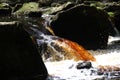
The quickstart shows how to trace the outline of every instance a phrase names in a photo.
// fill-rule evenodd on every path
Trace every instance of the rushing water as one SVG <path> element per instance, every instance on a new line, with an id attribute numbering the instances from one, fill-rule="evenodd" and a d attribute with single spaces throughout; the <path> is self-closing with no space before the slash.
<path id="1" fill-rule="evenodd" d="M 45 62 L 45 64 L 48 70 L 49 75 L 50 75 L 48 79 L 49 80 L 120 80 L 120 57 L 119 42 L 120 38 L 118 37 L 110 37 L 108 43 L 111 46 L 108 46 L 108 49 L 104 50 L 100 50 L 92 51 L 94 50 L 89 50 L 89 52 L 93 54 L 93 55 L 96 59 L 96 62 L 91 62 L 92 64 L 92 68 L 88 69 L 77 69 L 76 67 L 79 62 L 83 62 L 82 61 L 66 60 L 50 62 L 50 61 Z M 112 42 L 117 42 L 116 45 L 112 45 L 114 44 L 116 44 Z"/>
<path id="2" fill-rule="evenodd" d="M 97 67 L 100 65 L 106 66 L 110 65 L 108 66 L 113 66 L 120 67 L 119 60 L 120 62 L 120 53 L 116 52 L 111 52 L 113 53 L 102 54 L 104 55 L 99 55 L 95 56 L 97 60 L 97 62 L 93 63 L 95 62 L 92 62 L 93 68 L 89 69 L 82 69 L 80 70 L 76 69 L 76 66 L 78 62 L 76 62 L 72 60 L 66 60 L 58 62 L 47 62 L 45 63 L 47 67 L 49 74 L 53 77 L 51 77 L 52 79 L 50 80 L 91 80 L 95 79 L 100 80 L 98 79 L 102 80 L 101 79 L 105 80 L 104 79 L 106 80 L 114 78 L 114 80 L 119 78 L 120 80 L 120 72 L 118 71 L 113 71 L 109 72 L 109 70 L 107 73 L 107 71 L 103 73 L 100 74 L 98 71 Z"/>
<path id="3" fill-rule="evenodd" d="M 73 60 L 69 60 L 65 59 L 67 60 L 53 61 L 48 61 L 50 60 L 44 61 L 44 62 L 47 68 L 49 75 L 48 79 L 46 80 L 120 80 L 120 62 L 119 64 L 120 58 L 120 49 L 119 51 L 120 45 L 120 37 L 112 37 L 110 36 L 108 41 L 108 45 L 109 45 L 107 49 L 102 50 L 98 50 L 92 51 L 94 50 L 88 50 L 88 52 L 90 52 L 96 59 L 96 61 L 89 61 L 92 63 L 92 67 L 88 69 L 87 68 L 81 69 L 77 69 L 78 62 L 79 63 L 84 61 L 81 60 L 77 61 Z M 41 33 L 35 29 L 30 28 L 32 29 L 32 30 L 38 34 L 39 34 L 37 38 L 38 38 L 37 42 L 40 46 L 42 44 L 40 43 L 45 43 L 49 46 L 51 46 L 53 51 L 57 52 L 59 51 L 56 51 L 55 47 L 50 44 L 52 43 L 56 43 L 59 38 L 59 37 L 52 36 L 46 35 L 45 35 Z M 63 46 L 63 48 L 66 46 L 70 46 L 68 45 L 63 41 L 62 43 L 60 42 L 62 44 L 58 44 L 56 45 Z M 71 49 L 71 47 L 68 48 Z M 78 45 L 77 47 L 79 47 Z M 57 54 L 59 54 L 58 52 Z"/>

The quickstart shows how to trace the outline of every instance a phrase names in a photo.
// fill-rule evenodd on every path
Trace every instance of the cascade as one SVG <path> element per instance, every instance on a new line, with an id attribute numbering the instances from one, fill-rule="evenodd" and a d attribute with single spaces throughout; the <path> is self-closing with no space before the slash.
<path id="1" fill-rule="evenodd" d="M 41 45 L 44 46 L 45 44 L 48 46 L 43 48 L 45 48 L 45 50 L 41 52 L 43 52 L 42 54 L 44 55 L 43 59 L 44 58 L 46 57 L 47 59 L 46 55 L 49 55 L 53 57 L 52 60 L 54 59 L 55 60 L 59 58 L 61 59 L 59 60 L 66 59 L 73 59 L 77 61 L 79 60 L 88 61 L 95 61 L 95 58 L 91 55 L 93 54 L 91 54 L 81 46 L 74 42 L 63 38 L 57 37 L 59 36 L 46 35 L 42 33 L 38 30 L 34 28 L 30 28 L 34 31 L 38 33 L 36 34 L 40 34 L 37 36 L 37 42 L 40 47 Z M 48 59 L 50 58 L 52 57 L 48 57 Z"/>
<path id="2" fill-rule="evenodd" d="M 37 33 L 37 37 L 36 35 L 37 39 L 38 46 L 42 46 L 44 48 L 41 52 L 42 54 L 46 54 L 43 57 L 46 66 L 49 74 L 48 80 L 83 80 L 111 80 L 120 79 L 120 63 L 119 65 L 120 57 L 120 53 L 119 49 L 115 48 L 103 50 L 95 50 L 97 51 L 90 50 L 86 50 L 81 46 L 74 42 L 63 38 L 57 37 L 59 36 L 54 36 L 42 34 L 39 30 L 32 28 L 30 29 Z M 91 68 L 87 69 L 88 68 L 82 69 L 77 69 L 76 66 L 77 66 L 79 62 L 84 62 L 82 61 L 87 61 L 91 62 L 92 66 Z M 109 38 L 109 41 L 113 42 L 114 40 L 113 38 Z M 93 54 L 90 54 L 91 53 Z"/>

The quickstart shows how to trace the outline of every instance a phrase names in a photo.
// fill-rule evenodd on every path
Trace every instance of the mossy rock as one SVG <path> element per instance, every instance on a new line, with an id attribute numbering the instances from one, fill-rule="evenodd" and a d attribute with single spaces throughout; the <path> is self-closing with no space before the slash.
<path id="1" fill-rule="evenodd" d="M 24 3 L 22 7 L 18 10 L 15 12 L 13 13 L 16 15 L 21 15 L 28 14 L 30 12 L 38 12 L 39 10 L 39 3 L 34 2 L 30 2 L 28 3 Z"/>

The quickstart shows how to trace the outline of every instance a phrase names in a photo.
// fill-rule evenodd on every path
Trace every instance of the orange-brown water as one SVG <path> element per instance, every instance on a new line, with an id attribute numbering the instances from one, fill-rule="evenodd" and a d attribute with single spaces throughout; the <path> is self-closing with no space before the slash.
<path id="1" fill-rule="evenodd" d="M 65 39 L 59 39 L 56 43 L 60 46 L 66 50 L 64 51 L 68 51 L 66 52 L 71 55 L 72 57 L 73 55 L 73 57 L 76 61 L 80 60 L 87 61 L 96 61 L 95 57 L 84 48 L 75 42 Z"/>

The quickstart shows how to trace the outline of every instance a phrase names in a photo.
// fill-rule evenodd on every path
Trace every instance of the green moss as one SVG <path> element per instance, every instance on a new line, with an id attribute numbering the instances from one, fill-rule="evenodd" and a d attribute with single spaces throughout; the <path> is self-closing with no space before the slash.
<path id="1" fill-rule="evenodd" d="M 0 3 L 0 9 L 3 8 L 4 8 L 9 5 L 6 3 Z"/>
<path id="2" fill-rule="evenodd" d="M 39 11 L 39 3 L 34 2 L 30 2 L 28 3 L 24 3 L 22 7 L 23 8 L 21 8 L 14 13 L 17 14 L 22 14 L 23 12 L 23 14 L 27 12 L 34 11 Z"/>
<path id="3" fill-rule="evenodd" d="M 90 6 L 93 6 L 97 8 L 98 9 L 103 9 L 105 5 L 101 2 L 93 2 L 95 3 L 91 3 Z"/>
<path id="4" fill-rule="evenodd" d="M 108 14 L 110 17 L 114 17 L 115 14 L 112 12 L 108 12 Z"/>

